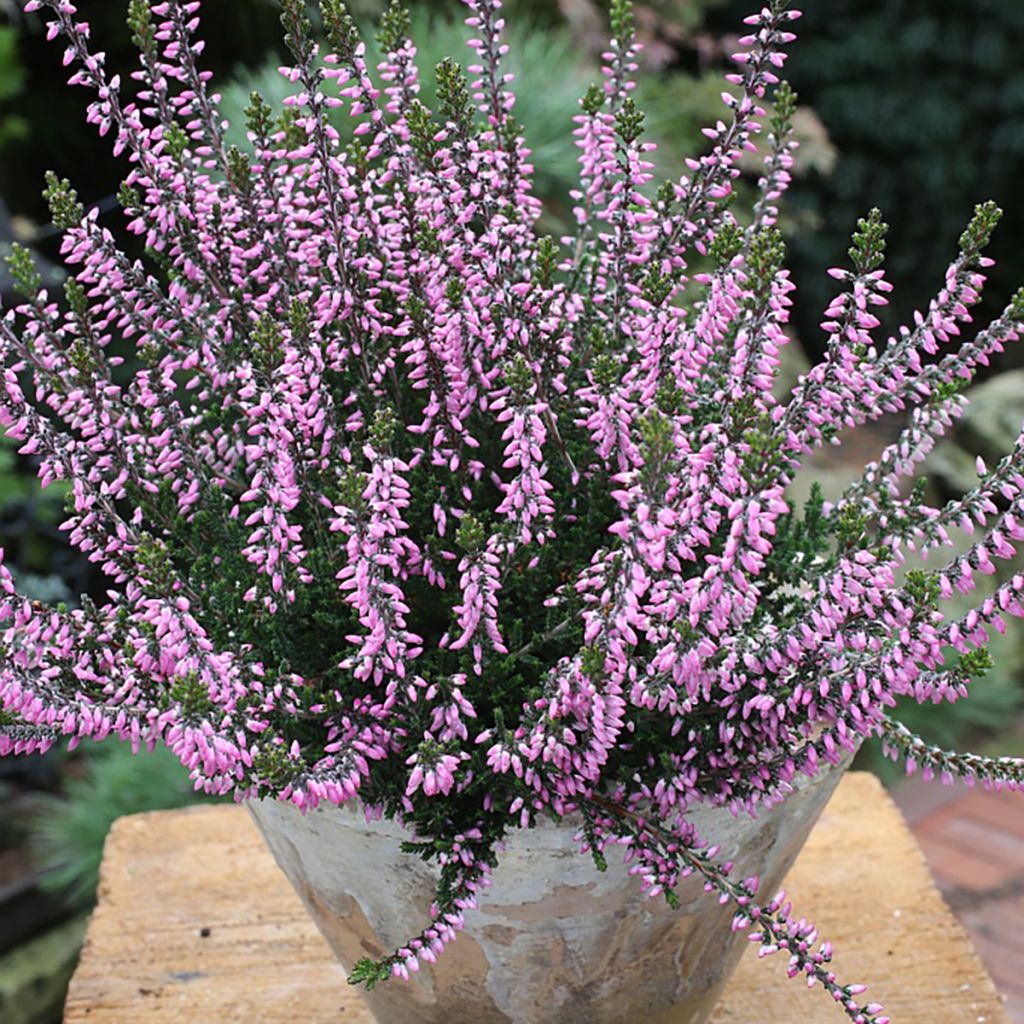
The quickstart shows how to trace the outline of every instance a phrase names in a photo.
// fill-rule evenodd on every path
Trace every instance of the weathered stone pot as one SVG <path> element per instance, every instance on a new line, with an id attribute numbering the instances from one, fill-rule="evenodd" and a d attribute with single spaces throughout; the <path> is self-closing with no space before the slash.
<path id="1" fill-rule="evenodd" d="M 608 871 L 597 872 L 590 857 L 578 854 L 572 825 L 547 823 L 512 836 L 478 910 L 467 914 L 467 928 L 432 967 L 425 964 L 409 983 L 394 979 L 365 995 L 371 1011 L 382 1024 L 701 1024 L 708 1018 L 746 943 L 743 934 L 730 931 L 735 908 L 721 905 L 692 876 L 677 889 L 682 907 L 674 912 L 661 898 L 646 899 L 616 852 L 610 850 Z M 291 805 L 264 799 L 248 806 L 273 854 L 342 964 L 349 969 L 358 958 L 385 956 L 426 926 L 436 877 L 433 867 L 398 848 L 406 833 L 389 820 L 367 823 L 361 811 L 331 806 L 303 815 Z M 790 798 L 756 818 L 735 818 L 725 809 L 701 808 L 692 815 L 701 833 L 720 845 L 720 860 L 733 860 L 736 878 L 759 874 L 766 900 L 776 891 L 841 777 L 844 765 L 800 781 Z"/>

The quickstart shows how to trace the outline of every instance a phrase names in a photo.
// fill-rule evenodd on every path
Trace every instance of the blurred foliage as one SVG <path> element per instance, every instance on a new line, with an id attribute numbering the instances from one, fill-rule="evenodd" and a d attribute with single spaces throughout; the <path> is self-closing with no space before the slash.
<path id="1" fill-rule="evenodd" d="M 16 453 L 17 443 L 4 435 L 0 435 L 0 515 L 8 507 L 31 500 L 40 489 L 38 482 L 34 477 L 18 472 L 19 458 Z M 44 492 L 46 504 L 53 506 L 53 517 L 58 514 L 63 495 L 58 487 L 51 487 Z"/>
<path id="2" fill-rule="evenodd" d="M 18 32 L 13 26 L 0 25 L 0 103 L 9 102 L 16 98 L 22 90 L 26 79 L 18 57 Z M 25 137 L 28 133 L 28 125 L 24 117 L 20 114 L 12 112 L 0 117 L 0 149 L 12 142 Z"/>
<path id="3" fill-rule="evenodd" d="M 40 800 L 30 840 L 37 866 L 47 871 L 42 883 L 50 890 L 63 893 L 74 907 L 86 907 L 94 901 L 103 846 L 110 826 L 118 817 L 147 811 L 180 808 L 206 798 L 194 792 L 186 771 L 176 758 L 164 747 L 133 755 L 130 746 L 115 740 L 85 748 L 76 766 L 81 772 L 68 778 L 61 796 L 48 796 Z"/>
<path id="4" fill-rule="evenodd" d="M 785 73 L 802 99 L 818 113 L 840 155 L 833 174 L 814 173 L 796 182 L 787 202 L 806 215 L 810 228 L 792 238 L 790 259 L 803 300 L 797 311 L 797 326 L 802 339 L 818 338 L 816 326 L 832 288 L 823 270 L 842 262 L 851 226 L 872 206 L 879 207 L 890 223 L 888 272 L 895 285 L 891 316 L 904 320 L 937 292 L 958 237 L 975 203 L 992 197 L 1007 212 L 989 252 L 997 259 L 984 314 L 994 314 L 1024 278 L 1024 259 L 1018 243 L 1024 232 L 1024 205 L 1018 185 L 1024 162 L 1024 4 L 995 0 L 831 0 L 826 4 L 806 3 Z M 727 7 L 713 14 L 710 24 L 715 31 L 732 31 L 751 5 L 747 0 L 731 0 Z"/>

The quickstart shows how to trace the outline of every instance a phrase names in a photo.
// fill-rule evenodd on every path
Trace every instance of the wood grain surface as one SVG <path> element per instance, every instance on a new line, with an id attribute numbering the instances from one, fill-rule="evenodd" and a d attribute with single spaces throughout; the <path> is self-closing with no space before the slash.
<path id="1" fill-rule="evenodd" d="M 371 1019 L 258 836 L 244 809 L 233 806 L 209 806 L 183 811 L 160 812 L 119 819 L 107 840 L 98 905 L 89 926 L 85 948 L 69 991 L 64 1024 L 371 1024 Z M 835 967 L 842 980 L 869 983 L 867 996 L 884 1003 L 895 1024 L 1008 1024 L 1001 1001 L 964 932 L 945 905 L 900 814 L 873 776 L 853 772 L 843 780 L 786 883 L 798 910 L 816 922 L 836 947 Z M 713 1024 L 837 1024 L 848 1019 L 823 992 L 806 992 L 804 982 L 786 979 L 783 955 L 760 960 L 749 949 L 713 1017 Z"/>

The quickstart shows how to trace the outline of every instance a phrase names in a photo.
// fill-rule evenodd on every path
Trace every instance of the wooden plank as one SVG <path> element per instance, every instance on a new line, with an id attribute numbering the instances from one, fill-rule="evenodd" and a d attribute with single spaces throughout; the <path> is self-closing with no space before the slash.
<path id="1" fill-rule="evenodd" d="M 941 885 L 946 888 L 954 887 L 974 891 L 984 891 L 1005 885 L 1017 875 L 1016 865 L 1012 866 L 1005 863 L 996 863 L 979 850 L 952 839 L 938 832 L 919 831 L 916 836 L 929 866 Z"/>
<path id="2" fill-rule="evenodd" d="M 990 936 L 981 931 L 973 931 L 971 937 L 973 944 L 993 975 L 1000 978 L 1003 994 L 1008 997 L 1012 995 L 1024 997 L 1024 979 L 1021 975 L 1021 966 L 1024 961 L 1024 954 L 1019 947 L 1015 947 L 1007 943 L 1002 936 Z"/>
<path id="3" fill-rule="evenodd" d="M 975 856 L 1009 873 L 1011 877 L 1024 877 L 1024 836 L 1018 836 L 978 822 L 970 818 L 957 815 L 951 819 L 917 834 L 919 841 L 931 834 L 971 852 Z"/>
<path id="4" fill-rule="evenodd" d="M 866 996 L 884 1004 L 893 1021 L 905 1024 L 1006 1024 L 1008 1017 L 968 938 L 943 901 L 928 872 L 921 853 L 896 808 L 873 776 L 851 773 L 837 791 L 790 876 L 787 887 L 798 908 L 818 924 L 824 937 L 831 938 L 836 948 L 835 969 L 843 980 L 869 984 Z M 748 952 L 735 975 L 726 1000 L 713 1017 L 714 1024 L 816 1024 L 847 1020 L 836 1008 L 813 1002 L 813 993 L 799 993 L 780 970 L 783 964 L 755 960 Z"/>
<path id="5" fill-rule="evenodd" d="M 1000 948 L 1015 955 L 1009 960 L 1012 966 L 1008 972 L 1001 973 L 994 962 L 983 956 L 987 968 L 1004 987 L 1010 987 L 1011 982 L 1019 986 L 1024 986 L 1024 973 L 1021 969 L 1024 964 L 1024 901 L 999 900 L 991 902 L 984 902 L 975 907 L 968 907 L 958 912 L 958 918 L 967 929 L 976 943 L 980 935 L 998 944 Z"/>
<path id="6" fill-rule="evenodd" d="M 267 852 L 242 808 L 216 806 L 123 818 L 115 825 L 105 851 L 99 905 L 91 921 L 84 953 L 69 992 L 64 1024 L 178 1024 L 183 1021 L 214 1021 L 218 1024 L 370 1024 L 369 1016 Z M 966 936 L 945 906 L 903 821 L 874 778 L 853 773 L 843 781 L 787 882 L 792 896 L 837 947 L 835 967 L 844 980 L 869 982 L 871 997 L 885 1003 L 894 1020 L 906 1024 L 1009 1024 L 1000 1000 Z M 782 956 L 759 961 L 749 949 L 713 1018 L 714 1024 L 824 1024 L 847 1019 L 826 997 L 786 978 Z"/>
<path id="7" fill-rule="evenodd" d="M 1005 1004 L 1006 1011 L 1013 1021 L 1024 1021 L 1024 996 L 1018 996 L 1011 994 L 1006 997 Z"/>
<path id="8" fill-rule="evenodd" d="M 1024 840 L 1024 797 L 1021 793 L 1005 792 L 998 793 L 982 791 L 976 791 L 958 805 L 958 811 L 964 817 L 978 822 L 991 829 L 1014 835 Z"/>

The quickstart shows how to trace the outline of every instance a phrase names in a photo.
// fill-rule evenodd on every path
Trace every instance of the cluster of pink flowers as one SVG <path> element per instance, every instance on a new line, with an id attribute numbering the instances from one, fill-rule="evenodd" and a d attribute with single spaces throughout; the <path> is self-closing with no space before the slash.
<path id="1" fill-rule="evenodd" d="M 329 50 L 312 39 L 303 0 L 283 3 L 293 91 L 280 115 L 253 96 L 246 153 L 231 146 L 199 57 L 198 2 L 132 0 L 129 17 L 141 59 L 128 84 L 109 70 L 70 0 L 29 0 L 64 42 L 71 83 L 91 90 L 87 116 L 129 162 L 121 202 L 149 257 L 135 261 L 65 182 L 50 177 L 47 192 L 70 274 L 64 303 L 40 288 L 26 252 L 11 259 L 26 300 L 0 316 L 0 423 L 38 463 L 42 483 L 71 482 L 68 536 L 110 580 L 104 601 L 52 609 L 20 597 L 0 561 L 0 754 L 115 735 L 136 745 L 168 744 L 206 792 L 280 796 L 304 809 L 354 798 L 401 818 L 443 866 L 445 896 L 429 929 L 381 964 L 360 964 L 358 981 L 413 971 L 453 937 L 495 862 L 500 836 L 546 813 L 586 815 L 586 849 L 629 840 L 633 871 L 653 894 L 697 871 L 768 952 L 787 948 L 791 970 L 822 984 L 855 1022 L 886 1020 L 830 971 L 831 948 L 781 900 L 757 906 L 756 881 L 734 882 L 688 823 L 688 808 L 708 801 L 744 813 L 785 797 L 797 776 L 840 761 L 871 735 L 924 771 L 1019 787 L 1024 765 L 929 748 L 888 715 L 899 697 L 955 701 L 982 668 L 988 631 L 1024 611 L 1024 577 L 1015 574 L 963 617 L 945 616 L 942 604 L 1014 554 L 1024 537 L 1024 439 L 963 498 L 935 509 L 903 484 L 964 406 L 960 387 L 1022 330 L 1024 297 L 963 341 L 990 262 L 982 253 L 999 211 L 980 206 L 929 309 L 882 342 L 884 224 L 874 212 L 861 223 L 823 324 L 827 355 L 785 398 L 775 388 L 793 290 L 775 220 L 792 169 L 794 95 L 778 78 L 798 13 L 775 0 L 749 19 L 721 117 L 683 176 L 653 189 L 652 147 L 631 94 L 637 56 L 628 2 L 616 0 L 604 78 L 580 103 L 575 234 L 559 240 L 539 237 L 530 158 L 504 70 L 500 0 L 468 0 L 473 65 L 439 64 L 437 111 L 422 105 L 415 49 L 399 6 L 388 11 L 377 74 L 342 3 L 321 4 Z M 794 508 L 786 490 L 803 458 L 853 425 L 907 411 L 905 431 L 836 502 Z M 752 217 L 741 221 L 730 204 L 743 154 L 763 141 L 764 168 Z M 936 571 L 905 570 L 907 557 L 951 545 L 958 529 L 978 538 Z M 341 107 L 355 128 L 347 144 L 327 116 Z M 657 809 L 657 828 L 634 813 L 639 805 Z"/>

